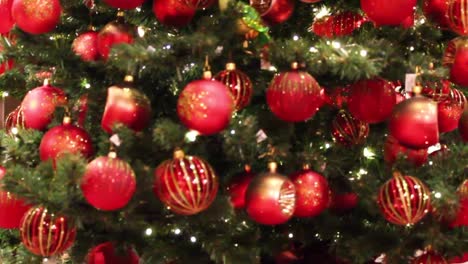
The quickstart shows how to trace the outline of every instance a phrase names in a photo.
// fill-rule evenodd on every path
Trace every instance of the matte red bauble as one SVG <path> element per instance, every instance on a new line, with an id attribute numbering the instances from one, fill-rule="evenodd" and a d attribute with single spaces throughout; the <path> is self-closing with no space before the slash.
<path id="1" fill-rule="evenodd" d="M 468 142 L 468 107 L 465 107 L 465 109 L 460 119 L 459 124 L 459 132 L 464 142 Z"/>
<path id="2" fill-rule="evenodd" d="M 54 161 L 61 156 L 65 154 L 79 154 L 85 158 L 89 158 L 94 154 L 91 138 L 87 132 L 84 129 L 74 126 L 71 122 L 70 118 L 66 117 L 62 125 L 56 126 L 45 133 L 41 141 L 39 148 L 41 161 L 46 161 L 50 159 Z"/>
<path id="3" fill-rule="evenodd" d="M 109 57 L 110 53 L 113 46 L 119 44 L 132 44 L 134 41 L 134 35 L 132 26 L 126 24 L 123 17 L 123 13 L 119 12 L 117 20 L 109 23 L 102 28 L 98 35 L 97 44 L 98 51 L 101 57 L 106 61 Z"/>
<path id="4" fill-rule="evenodd" d="M 369 124 L 355 118 L 347 112 L 343 110 L 341 110 L 332 122 L 332 134 L 334 139 L 339 143 L 346 146 L 362 144 L 366 139 L 369 133 Z"/>
<path id="5" fill-rule="evenodd" d="M 126 9 L 133 9 L 138 7 L 142 5 L 145 0 L 104 0 L 104 2 L 110 6 L 115 8 Z"/>
<path id="6" fill-rule="evenodd" d="M 5 130 L 9 133 L 11 132 L 12 128 L 24 129 L 25 126 L 24 115 L 21 105 L 14 110 L 10 113 L 8 115 L 5 121 Z"/>
<path id="7" fill-rule="evenodd" d="M 422 255 L 418 257 L 413 259 L 411 262 L 411 264 L 448 264 L 447 260 L 446 260 L 439 254 L 431 249 L 427 249 Z"/>
<path id="8" fill-rule="evenodd" d="M 193 215 L 201 212 L 207 209 L 212 203 L 216 197 L 219 185 L 218 177 L 212 167 L 207 162 L 196 156 L 185 156 L 182 150 L 178 150 L 174 152 L 174 158 L 163 162 L 156 169 L 154 173 L 155 180 L 153 190 L 156 196 L 172 211 L 177 214 L 184 215 Z"/>
<path id="9" fill-rule="evenodd" d="M 2 18 L 0 21 L 0 33 L 8 33 L 13 27 L 15 23 L 11 13 L 11 11 L 13 0 L 2 0 L 4 1 L 0 1 L 0 17 Z"/>
<path id="10" fill-rule="evenodd" d="M 227 188 L 230 198 L 231 203 L 235 209 L 241 209 L 245 207 L 245 195 L 248 187 L 255 175 L 255 173 L 251 172 L 251 168 L 247 165 L 245 168 L 245 172 L 241 173 L 237 175 L 233 176 L 233 179 Z"/>
<path id="11" fill-rule="evenodd" d="M 390 134 L 402 145 L 410 148 L 419 149 L 427 148 L 438 143 L 439 139 L 437 104 L 430 99 L 421 96 L 417 96 L 406 100 L 396 106 L 393 110 L 389 125 Z"/>
<path id="12" fill-rule="evenodd" d="M 180 1 L 184 4 L 191 8 L 196 9 L 202 9 L 211 7 L 217 0 L 178 0 Z"/>
<path id="13" fill-rule="evenodd" d="M 443 29 L 448 28 L 449 24 L 448 18 L 446 14 L 447 14 L 448 10 L 448 0 L 424 0 L 423 9 L 424 14 L 426 18 L 427 18 L 438 26 Z"/>
<path id="14" fill-rule="evenodd" d="M 422 165 L 427 162 L 428 156 L 428 150 L 424 148 L 422 149 L 411 149 L 401 145 L 399 143 L 394 137 L 388 136 L 386 142 L 384 146 L 384 159 L 388 165 L 392 165 L 395 163 L 399 156 L 403 156 L 411 163 L 418 167 Z"/>
<path id="15" fill-rule="evenodd" d="M 392 110 L 396 103 L 395 87 L 393 83 L 378 77 L 377 79 L 363 80 L 353 84 L 350 89 L 350 93 L 348 99 L 348 104 L 349 110 L 354 117 L 362 121 L 373 124 L 374 123 L 379 123 L 384 121 L 392 114 Z"/>
<path id="16" fill-rule="evenodd" d="M 295 2 L 292 0 L 250 0 L 250 5 L 256 9 L 261 16 L 264 22 L 270 25 L 274 25 L 286 21 L 292 14 L 294 10 Z"/>
<path id="17" fill-rule="evenodd" d="M 318 173 L 311 170 L 306 167 L 302 170 L 295 173 L 290 176 L 296 190 L 296 201 L 294 213 L 294 216 L 299 217 L 313 217 L 319 215 L 329 206 L 330 198 L 330 191 L 327 179 Z"/>
<path id="18" fill-rule="evenodd" d="M 296 191 L 293 182 L 286 177 L 276 172 L 277 163 L 270 163 L 270 172 L 259 175 L 252 181 L 247 190 L 246 197 L 246 210 L 250 218 L 256 222 L 265 225 L 276 225 L 285 223 L 293 216 L 295 208 L 296 198 Z"/>
<path id="19" fill-rule="evenodd" d="M 266 97 L 269 108 L 278 118 L 288 122 L 298 122 L 305 121 L 313 116 L 318 111 L 321 104 L 321 88 L 314 78 L 306 72 L 297 70 L 297 64 L 294 63 L 291 71 L 278 74 L 274 77 L 266 93 Z"/>
<path id="20" fill-rule="evenodd" d="M 456 33 L 464 36 L 468 35 L 468 16 L 467 18 L 468 10 L 468 0 L 448 0 L 448 10 L 446 14 L 448 20 L 450 29 Z"/>
<path id="21" fill-rule="evenodd" d="M 32 253 L 44 257 L 48 257 L 58 255 L 64 252 L 71 247 L 75 240 L 76 234 L 76 229 L 72 223 L 63 215 L 51 213 L 46 209 L 42 207 L 33 207 L 24 216 L 21 221 L 20 228 L 20 234 L 23 245 Z"/>
<path id="22" fill-rule="evenodd" d="M 12 15 L 18 27 L 27 33 L 38 34 L 46 33 L 54 29 L 59 23 L 62 10 L 59 0 L 13 0 L 12 9 Z"/>
<path id="23" fill-rule="evenodd" d="M 240 110 L 246 107 L 250 102 L 252 95 L 252 83 L 249 77 L 243 72 L 237 69 L 235 63 L 229 63 L 226 65 L 226 69 L 218 73 L 214 78 L 216 80 L 222 83 L 228 87 L 234 97 L 235 105 L 236 110 Z"/>
<path id="24" fill-rule="evenodd" d="M 167 26 L 180 27 L 187 26 L 193 18 L 196 12 L 196 9 L 188 6 L 180 0 L 155 0 L 153 6 L 153 12 L 159 22 Z"/>
<path id="25" fill-rule="evenodd" d="M 462 45 L 460 45 L 457 50 L 455 54 L 453 64 L 451 65 L 450 72 L 450 80 L 456 84 L 463 86 L 468 86 L 468 46 Z"/>
<path id="26" fill-rule="evenodd" d="M 190 129 L 197 131 L 203 135 L 211 135 L 223 131 L 229 124 L 234 108 L 234 99 L 229 89 L 221 82 L 211 79 L 211 72 L 205 72 L 204 79 L 193 81 L 185 87 L 179 96 L 177 106 L 177 111 L 179 118 L 184 125 Z"/>
<path id="27" fill-rule="evenodd" d="M 380 189 L 378 199 L 379 207 L 385 219 L 392 223 L 399 225 L 411 225 L 416 223 L 422 219 L 430 210 L 431 205 L 430 200 L 431 193 L 427 186 L 423 182 L 416 178 L 411 176 L 403 176 L 399 173 L 395 173 L 392 179 L 386 182 Z"/>
<path id="28" fill-rule="evenodd" d="M 25 213 L 29 210 L 30 206 L 25 203 L 24 200 L 16 198 L 16 196 L 9 192 L 2 190 L 0 186 L 0 228 L 7 229 L 14 229 L 19 228 L 21 220 Z M 2 180 L 6 173 L 6 169 L 0 165 L 0 180 Z"/>
<path id="29" fill-rule="evenodd" d="M 361 0 L 361 8 L 371 20 L 380 26 L 385 25 L 396 26 L 400 25 L 403 21 L 413 13 L 417 3 L 417 0 L 394 0 L 390 1 L 386 0 Z"/>
<path id="30" fill-rule="evenodd" d="M 98 245 L 91 249 L 86 258 L 86 263 L 89 264 L 139 264 L 139 257 L 134 250 L 130 248 L 123 254 L 121 252 L 117 252 L 115 247 L 112 242 L 107 242 Z"/>
<path id="31" fill-rule="evenodd" d="M 98 33 L 94 31 L 89 31 L 79 35 L 73 42 L 72 47 L 73 50 L 76 55 L 81 57 L 82 61 L 94 61 L 98 60 L 99 56 L 98 45 Z"/>
<path id="32" fill-rule="evenodd" d="M 104 112 L 101 122 L 101 126 L 107 133 L 111 134 L 115 125 L 123 125 L 137 132 L 141 131 L 148 126 L 151 116 L 151 107 L 149 99 L 142 93 L 133 87 L 133 76 L 126 76 L 123 84 L 112 86 L 108 88 L 108 94 Z"/>
<path id="33" fill-rule="evenodd" d="M 355 193 L 342 193 L 338 194 L 336 193 L 332 193 L 330 208 L 335 211 L 347 211 L 353 209 L 358 205 L 359 199 L 358 195 Z"/>
<path id="34" fill-rule="evenodd" d="M 27 128 L 39 130 L 44 130 L 48 126 L 52 119 L 56 108 L 62 106 L 66 105 L 67 101 L 65 93 L 59 88 L 49 85 L 47 81 L 42 86 L 35 88 L 27 93 L 23 100 L 21 104 L 23 110 L 26 129 Z"/>
<path id="35" fill-rule="evenodd" d="M 107 211 L 117 210 L 126 206 L 131 199 L 136 189 L 136 176 L 130 165 L 126 162 L 116 157 L 116 152 L 112 152 L 107 156 L 102 156 L 95 159 L 87 165 L 85 173 L 83 176 L 81 184 L 81 189 L 87 202 L 97 209 Z"/>

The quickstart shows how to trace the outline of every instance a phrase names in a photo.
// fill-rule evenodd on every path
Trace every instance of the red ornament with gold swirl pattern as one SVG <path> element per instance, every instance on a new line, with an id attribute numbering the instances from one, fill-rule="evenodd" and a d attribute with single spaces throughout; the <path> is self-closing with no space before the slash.
<path id="1" fill-rule="evenodd" d="M 343 110 L 341 110 L 332 122 L 332 134 L 335 140 L 339 143 L 345 146 L 362 144 L 368 136 L 369 132 L 369 124 L 366 123 L 355 118 L 347 112 Z"/>
<path id="2" fill-rule="evenodd" d="M 393 178 L 386 182 L 380 189 L 378 199 L 378 204 L 383 215 L 390 222 L 399 225 L 411 225 L 416 223 L 422 219 L 430 210 L 430 191 L 426 185 L 423 182 L 416 178 L 411 176 L 402 176 L 399 172 L 395 172 Z"/>
<path id="3" fill-rule="evenodd" d="M 468 35 L 468 0 L 448 0 L 448 10 L 446 15 L 448 19 L 450 29 L 456 33 L 464 36 Z"/>
<path id="4" fill-rule="evenodd" d="M 73 245 L 76 235 L 76 229 L 72 223 L 64 216 L 48 212 L 47 208 L 39 207 L 32 208 L 26 213 L 21 221 L 20 230 L 20 234 L 23 245 L 31 252 L 34 254 L 45 257 L 54 256 L 62 253 Z"/>
<path id="5" fill-rule="evenodd" d="M 230 62 L 226 64 L 226 69 L 218 73 L 214 78 L 216 80 L 224 84 L 230 90 L 234 97 L 235 105 L 236 110 L 240 110 L 246 107 L 249 103 L 252 96 L 252 83 L 249 77 L 243 72 L 237 69 L 235 63 Z"/>
<path id="6" fill-rule="evenodd" d="M 186 156 L 182 150 L 175 150 L 173 159 L 165 161 L 158 166 L 154 173 L 155 180 L 153 190 L 156 196 L 172 211 L 177 214 L 184 215 L 193 215 L 205 210 L 210 206 L 216 197 L 219 186 L 218 178 L 213 168 L 207 162 L 200 158 L 195 156 Z"/>
<path id="7" fill-rule="evenodd" d="M 24 114 L 22 108 L 21 104 L 20 106 L 19 106 L 11 112 L 8 115 L 5 121 L 5 129 L 9 134 L 13 128 L 23 129 L 25 126 Z"/>

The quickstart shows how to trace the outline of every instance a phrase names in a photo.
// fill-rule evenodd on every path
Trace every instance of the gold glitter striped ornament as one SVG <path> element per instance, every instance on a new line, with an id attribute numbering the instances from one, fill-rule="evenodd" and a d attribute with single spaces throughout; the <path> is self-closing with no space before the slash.
<path id="1" fill-rule="evenodd" d="M 226 64 L 226 69 L 218 73 L 214 78 L 228 87 L 234 97 L 235 105 L 236 110 L 240 110 L 246 107 L 249 103 L 251 99 L 252 95 L 252 83 L 249 77 L 243 72 L 237 69 L 235 63 L 230 62 Z"/>
<path id="2" fill-rule="evenodd" d="M 456 33 L 464 36 L 468 35 L 468 0 L 449 0 L 448 5 L 448 10 L 447 15 L 450 29 Z"/>
<path id="3" fill-rule="evenodd" d="M 359 120 L 355 118 L 349 113 L 343 110 L 341 110 L 332 122 L 332 134 L 335 140 L 339 143 L 345 146 L 362 144 L 368 136 L 369 132 L 369 124 Z"/>

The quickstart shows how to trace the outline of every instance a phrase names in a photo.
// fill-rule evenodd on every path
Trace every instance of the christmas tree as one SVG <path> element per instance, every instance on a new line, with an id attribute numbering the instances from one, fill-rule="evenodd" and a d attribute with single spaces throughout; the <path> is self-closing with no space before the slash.
<path id="1" fill-rule="evenodd" d="M 468 113 L 465 94 L 468 83 L 468 6 L 464 0 L 253 0 L 249 2 L 238 0 L 0 0 L 0 93 L 5 101 L 12 96 L 22 102 L 6 119 L 0 142 L 0 263 L 279 263 L 462 263 L 467 260 L 468 244 Z"/>

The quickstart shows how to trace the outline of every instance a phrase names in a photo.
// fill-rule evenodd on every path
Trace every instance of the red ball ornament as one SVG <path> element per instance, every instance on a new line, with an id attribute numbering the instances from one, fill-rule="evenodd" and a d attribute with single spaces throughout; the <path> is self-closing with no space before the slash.
<path id="1" fill-rule="evenodd" d="M 24 129 L 25 126 L 24 115 L 21 105 L 14 110 L 10 113 L 8 115 L 5 121 L 5 130 L 10 134 L 13 128 Z"/>
<path id="2" fill-rule="evenodd" d="M 71 124 L 71 120 L 69 117 L 65 117 L 62 125 L 54 127 L 45 133 L 42 139 L 39 147 L 40 157 L 43 162 L 51 159 L 55 162 L 57 158 L 67 153 L 70 154 L 79 154 L 85 158 L 90 158 L 94 152 L 90 136 L 84 129 L 77 127 Z"/>
<path id="3" fill-rule="evenodd" d="M 427 148 L 438 143 L 439 141 L 438 117 L 437 112 L 437 104 L 429 99 L 421 96 L 417 96 L 406 100 L 396 106 L 393 111 L 390 119 L 389 126 L 390 134 L 402 145 L 410 148 L 419 149 Z"/>
<path id="4" fill-rule="evenodd" d="M 392 114 L 392 110 L 396 103 L 395 87 L 393 83 L 378 77 L 377 79 L 365 80 L 360 81 L 352 85 L 350 89 L 350 93 L 348 99 L 348 104 L 349 110 L 354 117 L 367 123 L 379 123 L 384 121 Z"/>
<path id="5" fill-rule="evenodd" d="M 238 175 L 234 176 L 232 181 L 228 186 L 227 190 L 230 196 L 230 201 L 235 209 L 240 209 L 245 208 L 245 195 L 248 187 L 255 175 L 251 170 L 250 166 L 246 165 L 245 168 L 245 172 Z"/>
<path id="6" fill-rule="evenodd" d="M 250 102 L 252 95 L 252 83 L 249 77 L 244 73 L 236 68 L 236 65 L 233 63 L 226 63 L 226 69 L 218 73 L 214 78 L 216 80 L 222 83 L 228 87 L 234 97 L 234 102 L 236 110 L 240 110 L 246 107 Z"/>
<path id="7" fill-rule="evenodd" d="M 142 5 L 145 0 L 104 0 L 104 2 L 110 6 L 115 8 L 126 9 L 134 9 Z"/>
<path id="8" fill-rule="evenodd" d="M 451 65 L 450 72 L 450 80 L 456 84 L 463 86 L 468 86 L 468 45 L 460 45 L 457 50 L 454 57 L 453 64 Z"/>
<path id="9" fill-rule="evenodd" d="M 87 202 L 97 209 L 107 211 L 111 211 L 120 209 L 126 206 L 131 199 L 136 189 L 136 176 L 130 165 L 117 157 L 115 152 L 110 152 L 108 156 L 102 156 L 95 159 L 87 165 L 85 173 L 83 176 L 81 184 L 81 189 Z"/>
<path id="10" fill-rule="evenodd" d="M 4 1 L 0 1 L 0 17 L 2 18 L 0 21 L 0 33 L 8 33 L 13 27 L 15 23 L 13 18 L 11 12 L 13 1 L 14 0 L 2 0 Z"/>
<path id="11" fill-rule="evenodd" d="M 39 34 L 46 33 L 54 29 L 59 24 L 62 10 L 59 0 L 13 0 L 12 9 L 12 15 L 18 27 L 24 31 L 31 34 Z"/>
<path id="12" fill-rule="evenodd" d="M 422 255 L 416 258 L 414 258 L 411 262 L 411 264 L 448 264 L 447 260 L 444 259 L 441 255 L 434 251 L 429 247 Z"/>
<path id="13" fill-rule="evenodd" d="M 119 44 L 132 44 L 134 41 L 134 37 L 133 28 L 124 22 L 123 12 L 119 12 L 118 15 L 117 20 L 109 23 L 102 28 L 98 35 L 97 44 L 97 48 L 100 55 L 104 60 L 108 59 L 113 46 Z"/>
<path id="14" fill-rule="evenodd" d="M 276 225 L 285 223 L 293 216 L 295 208 L 296 198 L 296 191 L 293 182 L 286 177 L 277 173 L 276 172 L 277 163 L 270 163 L 270 172 L 257 176 L 250 184 L 247 190 L 246 197 L 246 210 L 250 218 L 256 222 L 265 225 Z"/>
<path id="15" fill-rule="evenodd" d="M 86 258 L 86 263 L 89 264 L 139 264 L 139 257 L 134 250 L 129 247 L 123 256 L 120 252 L 116 252 L 113 242 L 107 242 L 98 245 L 91 249 Z"/>
<path id="16" fill-rule="evenodd" d="M 174 159 L 162 162 L 156 169 L 154 173 L 155 179 L 153 190 L 156 196 L 172 211 L 177 214 L 184 215 L 195 215 L 205 210 L 211 205 L 215 198 L 219 187 L 218 178 L 212 167 L 207 162 L 196 156 L 187 156 L 180 150 L 174 151 Z"/>
<path id="17" fill-rule="evenodd" d="M 64 106 L 67 102 L 67 98 L 64 92 L 60 88 L 54 87 L 48 84 L 48 80 L 46 80 L 43 86 L 35 88 L 27 93 L 23 100 L 21 104 L 23 111 L 24 115 L 24 119 L 26 128 L 34 129 L 39 130 L 44 130 L 48 126 L 52 119 L 55 111 L 56 107 Z"/>
<path id="18" fill-rule="evenodd" d="M 369 133 L 369 124 L 368 124 L 357 119 L 347 112 L 343 110 L 341 110 L 332 122 L 332 134 L 335 140 L 339 143 L 346 146 L 362 144 L 366 139 Z"/>
<path id="19" fill-rule="evenodd" d="M 423 12 L 426 17 L 427 18 L 438 26 L 443 29 L 448 28 L 449 24 L 449 20 L 446 14 L 447 14 L 448 10 L 448 0 L 424 0 L 423 8 Z"/>
<path id="20" fill-rule="evenodd" d="M 178 0 L 180 1 L 184 4 L 190 8 L 197 9 L 203 9 L 211 7 L 217 0 Z"/>
<path id="21" fill-rule="evenodd" d="M 98 33 L 94 31 L 89 31 L 79 35 L 73 42 L 72 47 L 73 50 L 76 55 L 81 57 L 82 60 L 89 62 L 98 60 L 99 56 L 98 45 Z"/>
<path id="22" fill-rule="evenodd" d="M 115 125 L 121 124 L 137 132 L 141 131 L 148 126 L 151 116 L 151 109 L 150 100 L 141 92 L 134 88 L 133 83 L 133 76 L 126 76 L 123 84 L 112 86 L 108 88 L 108 94 L 105 108 L 101 122 L 101 126 L 107 133 L 112 134 L 112 131 Z"/>
<path id="23" fill-rule="evenodd" d="M 467 227 L 468 225 L 468 199 L 464 198 L 460 198 L 458 210 L 454 220 L 448 225 L 452 228 L 461 227 Z"/>
<path id="24" fill-rule="evenodd" d="M 361 0 L 361 7 L 368 17 L 379 26 L 384 25 L 396 26 L 400 25 L 403 21 L 413 13 L 417 3 L 417 0 L 395 0 L 391 1 L 385 0 Z"/>
<path id="25" fill-rule="evenodd" d="M 399 156 L 404 156 L 406 159 L 417 167 L 421 166 L 427 162 L 428 156 L 428 150 L 424 148 L 422 149 L 411 149 L 401 145 L 399 143 L 395 138 L 389 136 L 384 146 L 384 159 L 388 165 L 393 165 Z"/>
<path id="26" fill-rule="evenodd" d="M 276 256 L 275 257 L 275 264 L 291 264 L 298 263 L 299 259 L 300 259 L 296 254 L 289 250 L 282 252 Z"/>
<path id="27" fill-rule="evenodd" d="M 7 191 L 2 190 L 1 187 L 2 184 L 0 184 L 0 228 L 7 229 L 14 229 L 19 228 L 21 220 L 25 213 L 29 210 L 30 206 L 26 204 L 24 200 L 18 198 L 14 195 Z M 0 180 L 2 180 L 6 173 L 6 169 L 0 165 Z"/>
<path id="28" fill-rule="evenodd" d="M 412 14 L 403 20 L 401 24 L 401 27 L 405 29 L 409 29 L 413 27 L 415 23 L 415 15 L 413 12 Z"/>
<path id="29" fill-rule="evenodd" d="M 185 26 L 190 23 L 196 13 L 196 9 L 188 6 L 180 0 L 155 0 L 153 6 L 153 12 L 159 22 L 167 26 L 180 27 Z"/>
<path id="30" fill-rule="evenodd" d="M 430 210 L 431 205 L 430 202 L 430 191 L 426 185 L 423 182 L 416 178 L 411 176 L 402 176 L 399 172 L 395 173 L 393 178 L 386 182 L 380 189 L 378 199 L 379 208 L 386 219 L 390 222 L 399 225 L 411 225 L 416 223 L 422 219 Z"/>
<path id="31" fill-rule="evenodd" d="M 460 119 L 459 124 L 459 132 L 464 142 L 468 142 L 468 107 L 466 107 Z"/>
<path id="32" fill-rule="evenodd" d="M 44 257 L 48 257 L 58 255 L 64 252 L 71 247 L 74 242 L 76 235 L 76 229 L 72 223 L 63 215 L 50 213 L 48 210 L 42 207 L 33 207 L 24 216 L 21 221 L 20 230 L 20 234 L 23 245 L 32 253 Z"/>
<path id="33" fill-rule="evenodd" d="M 449 263 L 452 264 L 463 264 L 468 262 L 468 253 L 464 253 L 462 256 L 456 257 L 453 258 L 449 260 Z"/>
<path id="34" fill-rule="evenodd" d="M 281 23 L 287 20 L 292 14 L 294 10 L 295 2 L 292 0 L 250 0 L 250 5 L 256 9 L 261 16 L 264 22 L 270 25 L 273 25 Z"/>
<path id="35" fill-rule="evenodd" d="M 468 21 L 467 17 L 468 11 L 468 0 L 448 0 L 448 7 L 446 15 L 448 19 L 449 24 L 449 28 L 456 33 L 464 36 L 468 35 Z"/>
<path id="36" fill-rule="evenodd" d="M 225 129 L 229 124 L 234 108 L 234 99 L 229 89 L 223 83 L 211 79 L 211 72 L 208 71 L 204 73 L 204 79 L 193 81 L 185 87 L 179 96 L 177 106 L 177 111 L 179 118 L 184 125 L 190 129 L 198 131 L 201 135 L 210 135 L 215 134 Z"/>
<path id="37" fill-rule="evenodd" d="M 450 132 L 457 129 L 462 114 L 465 107 L 466 99 L 463 93 L 462 93 L 456 89 L 452 88 L 450 92 L 449 97 L 445 100 L 438 103 L 438 118 L 439 132 L 442 133 L 446 132 Z"/>
<path id="38" fill-rule="evenodd" d="M 330 198 L 330 191 L 327 179 L 318 173 L 310 170 L 307 165 L 304 169 L 293 174 L 290 177 L 296 189 L 296 201 L 294 213 L 294 216 L 299 217 L 314 217 L 320 215 L 329 206 Z"/>
<path id="39" fill-rule="evenodd" d="M 309 29 L 311 31 L 315 34 L 321 37 L 332 38 L 333 36 L 333 27 L 332 29 L 333 17 L 331 16 L 328 16 L 321 18 L 314 21 L 312 25 Z"/>
<path id="40" fill-rule="evenodd" d="M 333 34 L 338 37 L 343 36 L 351 35 L 354 31 L 355 30 L 361 27 L 362 25 L 366 20 L 366 19 L 359 14 L 354 12 L 346 11 L 347 12 L 340 13 L 332 16 L 332 22 Z"/>
<path id="41" fill-rule="evenodd" d="M 355 208 L 358 205 L 359 199 L 358 195 L 355 193 L 346 193 L 338 194 L 334 193 L 333 195 L 332 193 L 330 208 L 335 211 L 348 211 Z"/>
<path id="42" fill-rule="evenodd" d="M 270 109 L 278 118 L 288 122 L 298 122 L 305 121 L 313 116 L 318 111 L 321 104 L 321 88 L 314 78 L 306 72 L 302 71 L 298 71 L 298 64 L 293 62 L 291 71 L 278 74 L 274 77 L 266 93 L 267 102 Z"/>

